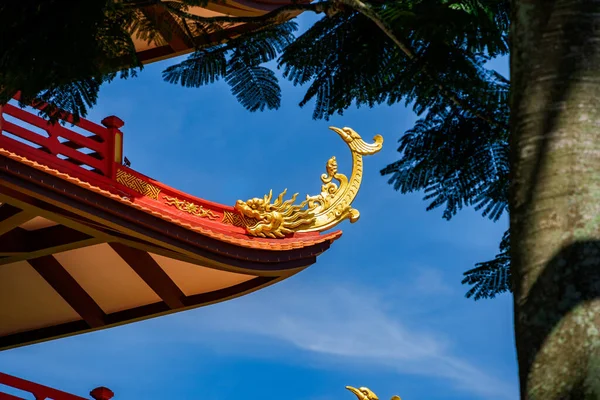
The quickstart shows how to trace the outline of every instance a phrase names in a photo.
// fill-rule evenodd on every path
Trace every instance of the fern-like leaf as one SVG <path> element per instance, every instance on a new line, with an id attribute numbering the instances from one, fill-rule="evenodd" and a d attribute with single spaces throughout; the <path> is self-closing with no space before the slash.
<path id="1" fill-rule="evenodd" d="M 186 60 L 178 64 L 169 67 L 164 70 L 162 74 L 164 80 L 172 84 L 179 83 L 185 87 L 199 87 L 213 82 L 225 76 L 227 71 L 227 62 L 225 54 L 222 50 L 222 46 L 209 50 L 202 50 L 198 51 L 192 55 Z"/>
<path id="2" fill-rule="evenodd" d="M 252 112 L 257 111 L 263 111 L 265 108 L 270 109 L 276 109 L 280 107 L 281 99 L 281 90 L 278 84 L 278 80 L 273 71 L 265 67 L 245 64 L 234 59 L 229 66 L 226 79 L 231 88 L 232 92 L 243 106 L 248 110 Z"/>
<path id="3" fill-rule="evenodd" d="M 476 300 L 487 298 L 493 298 L 499 294 L 506 292 L 512 292 L 510 264 L 510 239 L 509 232 L 506 231 L 500 244 L 500 253 L 492 260 L 476 264 L 476 268 L 469 270 L 464 273 L 465 277 L 461 283 L 472 285 L 472 288 L 466 293 L 466 297 Z"/>

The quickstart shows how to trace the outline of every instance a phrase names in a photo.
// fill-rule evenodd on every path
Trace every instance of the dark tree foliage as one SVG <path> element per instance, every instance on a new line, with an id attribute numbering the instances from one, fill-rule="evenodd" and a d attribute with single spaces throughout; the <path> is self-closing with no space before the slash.
<path id="1" fill-rule="evenodd" d="M 250 111 L 262 111 L 266 108 L 271 109 L 279 108 L 281 100 L 281 91 L 278 84 L 278 80 L 273 71 L 261 65 L 276 58 L 279 53 L 294 40 L 294 32 L 297 28 L 296 22 L 291 21 L 232 40 L 225 44 L 219 45 L 206 49 L 200 49 L 183 62 L 167 68 L 163 73 L 163 78 L 170 83 L 178 83 L 186 87 L 197 87 L 211 83 L 223 77 L 231 88 L 232 92 L 243 106 Z"/>
<path id="2" fill-rule="evenodd" d="M 393 28 L 394 32 L 403 39 L 417 56 L 411 59 L 367 18 L 359 13 L 350 11 L 320 20 L 286 49 L 279 61 L 285 75 L 296 84 L 310 84 L 302 105 L 316 98 L 314 118 L 326 118 L 335 113 L 341 113 L 352 105 L 365 105 L 372 106 L 383 103 L 392 104 L 403 100 L 408 104 L 412 103 L 416 112 L 420 114 L 431 108 L 443 108 L 448 102 L 439 87 L 451 88 L 455 94 L 467 97 L 474 85 L 485 85 L 482 63 L 491 58 L 507 52 L 506 39 L 495 25 L 491 23 L 497 33 L 489 33 L 489 29 L 482 27 L 477 11 L 485 6 L 475 6 L 469 13 L 460 9 L 461 3 L 449 3 L 438 0 L 423 0 L 419 1 L 390 1 L 381 6 L 377 2 L 374 6 Z M 486 18 L 494 20 L 494 13 Z"/>
<path id="3" fill-rule="evenodd" d="M 199 87 L 224 78 L 240 103 L 250 111 L 277 109 L 281 101 L 281 92 L 275 73 L 264 64 L 276 60 L 286 79 L 308 88 L 300 106 L 315 100 L 314 118 L 326 119 L 353 106 L 406 103 L 422 118 L 400 138 L 400 159 L 381 170 L 395 189 L 403 193 L 423 191 L 431 209 L 444 207 L 443 217 L 449 219 L 464 207 L 472 206 L 496 222 L 507 209 L 508 171 L 508 103 L 509 81 L 484 66 L 492 58 L 507 54 L 508 0 L 320 0 L 310 4 L 290 6 L 326 14 L 299 37 L 293 36 L 297 26 L 275 12 L 253 22 L 256 27 L 253 31 L 225 42 L 199 47 L 185 60 L 163 71 L 164 81 L 188 87 Z M 115 78 L 117 70 L 126 78 L 138 65 L 130 34 L 151 43 L 166 40 L 158 32 L 164 22 L 143 12 L 145 6 L 164 7 L 190 39 L 217 32 L 237 22 L 234 17 L 211 20 L 189 16 L 189 6 L 205 5 L 209 0 L 160 1 L 156 0 L 88 0 L 80 2 L 27 0 L 0 4 L 0 105 L 19 89 L 26 103 L 36 97 L 80 116 L 95 103 L 100 85 Z M 509 232 L 502 239 L 499 253 L 494 260 L 480 263 L 466 273 L 463 283 L 473 286 L 466 295 L 476 299 L 490 297 L 510 289 Z M 52 107 L 45 112 L 52 117 Z"/>
<path id="4" fill-rule="evenodd" d="M 43 112 L 52 118 L 58 107 L 72 112 L 77 116 L 85 114 L 87 108 L 95 104 L 100 86 L 115 77 L 121 65 L 138 67 L 128 29 L 131 22 L 129 15 L 116 5 L 105 0 L 88 0 L 84 1 L 52 0 L 42 1 L 24 0 L 0 2 L 0 97 L 0 104 L 5 103 L 20 90 L 22 103 L 30 103 L 36 99 L 52 104 Z M 120 72 L 122 77 L 128 76 L 135 70 L 128 68 Z"/>
<path id="5" fill-rule="evenodd" d="M 326 118 L 335 113 L 341 113 L 353 104 L 358 105 L 392 104 L 404 99 L 419 114 L 427 112 L 400 140 L 400 160 L 384 168 L 381 173 L 390 177 L 389 183 L 402 193 L 424 191 L 429 210 L 444 206 L 443 218 L 449 219 L 465 206 L 472 206 L 494 221 L 498 220 L 508 208 L 509 161 L 508 156 L 508 104 L 509 82 L 497 73 L 485 69 L 483 65 L 490 58 L 507 53 L 508 5 L 506 1 L 472 1 L 450 3 L 426 1 L 389 2 L 379 11 L 416 54 L 414 58 L 408 57 L 381 32 L 368 29 L 373 23 L 357 13 L 343 14 L 321 20 L 287 48 L 280 60 L 285 75 L 296 84 L 310 84 L 302 105 L 316 98 L 314 118 Z M 475 299 L 492 297 L 510 289 L 509 235 L 507 230 L 500 246 L 500 252 L 493 260 L 478 264 L 466 273 L 463 283 L 473 285 L 466 295 Z M 452 93 L 462 104 L 449 100 L 448 92 Z"/>
<path id="6" fill-rule="evenodd" d="M 500 253 L 492 260 L 476 264 L 476 268 L 470 270 L 465 273 L 466 276 L 462 282 L 464 284 L 469 284 L 473 286 L 466 294 L 467 297 L 472 297 L 476 300 L 483 298 L 493 298 L 499 293 L 511 291 L 510 253 L 510 236 L 508 231 L 506 231 L 500 243 Z"/>
<path id="7" fill-rule="evenodd" d="M 484 67 L 485 62 L 494 57 L 507 54 L 508 4 L 507 0 L 396 0 L 384 2 L 368 2 L 396 36 L 401 38 L 409 52 L 401 48 L 382 30 L 363 14 L 347 8 L 322 18 L 296 39 L 290 38 L 277 63 L 284 76 L 296 85 L 307 85 L 308 89 L 300 105 L 315 101 L 313 117 L 327 119 L 335 113 L 341 114 L 351 106 L 393 104 L 402 101 L 411 105 L 417 114 L 426 114 L 400 140 L 400 160 L 383 169 L 393 187 L 404 193 L 424 190 L 429 210 L 444 206 L 444 218 L 449 219 L 464 207 L 472 206 L 496 222 L 508 208 L 507 198 L 509 166 L 508 153 L 508 103 L 509 83 L 504 77 Z M 225 54 L 244 47 L 245 41 L 199 52 L 186 61 L 167 70 L 164 79 L 188 86 L 198 86 L 227 75 L 229 70 Z M 485 262 L 466 272 L 463 283 L 472 285 L 466 296 L 477 299 L 491 297 L 510 290 L 509 236 L 506 232 L 496 259 Z M 279 92 L 274 88 L 263 92 L 234 92 L 248 109 L 276 108 L 280 102 L 269 102 L 271 94 L 279 96 Z M 265 88 L 277 85 L 275 80 L 265 80 Z M 272 60 L 275 55 L 271 53 L 260 62 Z M 275 49 L 265 43 L 261 49 Z"/>
<path id="8" fill-rule="evenodd" d="M 480 98 L 478 110 L 493 117 L 493 124 L 464 111 L 450 106 L 443 110 L 432 110 L 401 138 L 398 151 L 401 155 L 400 160 L 389 165 L 381 171 L 382 175 L 390 175 L 389 184 L 402 193 L 424 191 L 426 200 L 430 202 L 427 211 L 443 206 L 443 217 L 448 220 L 464 207 L 471 206 L 495 222 L 508 210 L 509 161 L 508 140 L 508 83 L 495 73 L 485 81 L 487 89 L 477 91 Z M 477 264 L 476 268 L 466 271 L 463 283 L 473 285 L 466 297 L 483 298 L 493 298 L 497 294 L 510 290 L 509 234 L 507 230 L 500 245 L 500 252 L 493 260 Z"/>

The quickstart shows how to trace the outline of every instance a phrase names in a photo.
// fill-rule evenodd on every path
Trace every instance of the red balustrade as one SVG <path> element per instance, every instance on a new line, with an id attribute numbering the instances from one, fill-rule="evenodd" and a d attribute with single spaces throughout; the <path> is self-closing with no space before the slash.
<path id="1" fill-rule="evenodd" d="M 82 170 L 85 170 L 114 180 L 116 172 L 116 164 L 122 164 L 122 147 L 123 137 L 119 129 L 125 124 L 118 118 L 113 116 L 105 118 L 102 122 L 103 126 L 82 118 L 76 122 L 71 114 L 65 113 L 60 114 L 60 120 L 71 123 L 72 129 L 59 123 L 51 124 L 46 120 L 31 112 L 11 104 L 0 106 L 0 147 L 32 160 L 67 173 L 75 172 L 75 176 L 88 173 Z M 45 104 L 38 104 L 35 108 L 42 109 Z"/>
<path id="2" fill-rule="evenodd" d="M 0 384 L 32 394 L 36 400 L 90 400 L 88 399 L 32 382 L 6 374 L 0 372 Z M 90 392 L 90 396 L 95 400 L 109 400 L 113 398 L 114 394 L 110 389 L 103 387 L 98 387 Z M 0 400 L 26 400 L 24 398 L 1 392 L 2 388 L 0 385 Z"/>

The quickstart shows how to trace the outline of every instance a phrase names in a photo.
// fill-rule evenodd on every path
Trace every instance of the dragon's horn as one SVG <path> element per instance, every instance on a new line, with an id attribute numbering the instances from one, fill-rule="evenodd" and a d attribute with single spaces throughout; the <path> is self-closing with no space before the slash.
<path id="1" fill-rule="evenodd" d="M 272 188 L 269 193 L 269 194 L 264 196 L 264 201 L 265 203 L 269 203 L 272 197 Z"/>
<path id="2" fill-rule="evenodd" d="M 285 195 L 287 191 L 287 187 L 277 198 L 273 204 L 276 207 L 280 207 L 283 203 L 283 198 Z"/>

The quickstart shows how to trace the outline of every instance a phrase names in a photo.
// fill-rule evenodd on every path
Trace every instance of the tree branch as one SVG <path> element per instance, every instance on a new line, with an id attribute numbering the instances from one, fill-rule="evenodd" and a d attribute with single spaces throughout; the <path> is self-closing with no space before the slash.
<path id="1" fill-rule="evenodd" d="M 386 24 L 369 5 L 359 0 L 332 0 L 346 6 L 358 12 L 368 18 L 377 25 L 379 29 L 385 33 L 409 59 L 414 60 L 418 57 L 407 43 L 406 43 L 394 33 L 393 29 Z M 497 121 L 482 114 L 476 110 L 467 102 L 461 99 L 445 87 L 431 74 L 425 69 L 425 74 L 434 81 L 438 81 L 437 85 L 443 96 L 447 98 L 457 106 L 471 113 L 476 117 L 485 121 L 492 125 L 499 126 L 508 129 L 504 124 Z"/>

